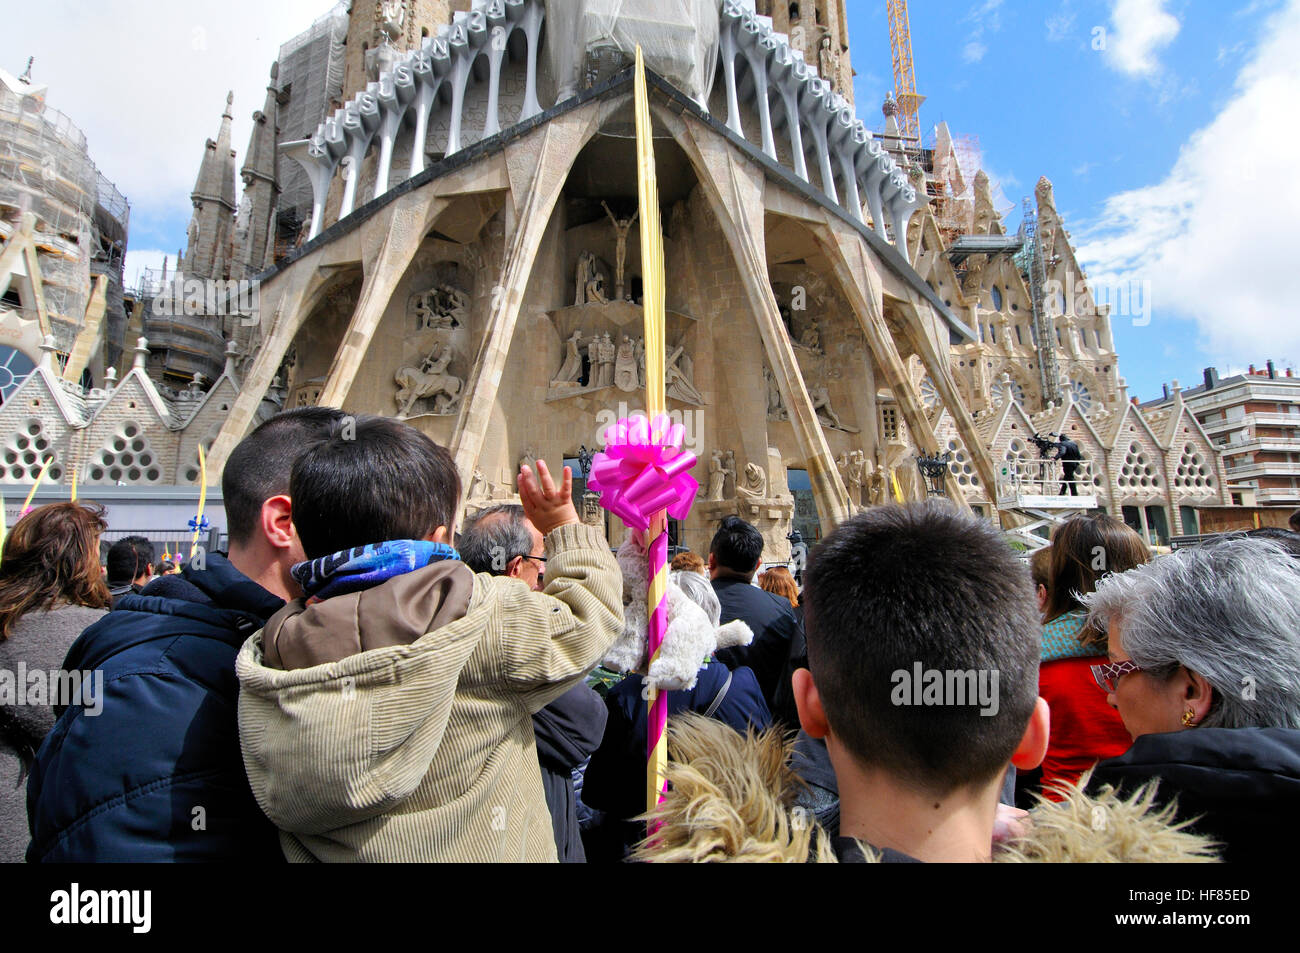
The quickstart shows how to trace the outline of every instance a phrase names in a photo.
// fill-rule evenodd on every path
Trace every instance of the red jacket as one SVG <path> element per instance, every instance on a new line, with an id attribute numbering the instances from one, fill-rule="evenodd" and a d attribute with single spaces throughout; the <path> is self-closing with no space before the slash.
<path id="1" fill-rule="evenodd" d="M 1040 665 L 1039 695 L 1048 702 L 1050 710 L 1050 733 L 1047 753 L 1042 766 L 1042 789 L 1053 801 L 1060 798 L 1049 791 L 1054 781 L 1073 782 L 1097 761 L 1121 755 L 1130 747 L 1132 740 L 1117 711 L 1107 703 L 1107 694 L 1097 686 L 1090 666 L 1106 661 L 1104 657 L 1083 657 L 1044 662 Z"/>

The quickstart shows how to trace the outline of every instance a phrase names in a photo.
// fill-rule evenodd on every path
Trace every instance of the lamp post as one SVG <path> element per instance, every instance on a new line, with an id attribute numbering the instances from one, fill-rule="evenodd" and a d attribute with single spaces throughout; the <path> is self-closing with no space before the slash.
<path id="1" fill-rule="evenodd" d="M 950 450 L 939 456 L 919 456 L 916 461 L 926 487 L 927 496 L 946 496 L 947 492 L 945 478 L 951 462 L 952 454 Z"/>

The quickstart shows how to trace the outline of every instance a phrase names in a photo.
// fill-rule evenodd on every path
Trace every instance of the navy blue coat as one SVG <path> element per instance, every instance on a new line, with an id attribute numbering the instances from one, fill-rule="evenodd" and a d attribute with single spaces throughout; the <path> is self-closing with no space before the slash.
<path id="1" fill-rule="evenodd" d="M 238 684 L 233 666 L 239 648 L 284 602 L 237 571 L 222 554 L 208 554 L 207 569 L 158 578 L 140 593 L 124 596 L 112 612 L 81 634 L 63 663 L 66 670 L 103 670 L 103 711 L 91 717 L 78 705 L 59 712 L 59 720 L 39 749 L 28 784 L 28 815 L 34 835 L 26 857 L 29 862 L 175 861 L 281 861 L 277 832 L 254 801 L 243 765 L 237 727 Z"/>
<path id="2" fill-rule="evenodd" d="M 803 647 L 802 625 L 799 617 L 787 599 L 737 579 L 716 578 L 712 584 L 721 606 L 720 623 L 724 624 L 737 619 L 744 621 L 755 634 L 751 645 L 718 650 L 715 657 L 730 668 L 749 667 L 757 678 L 765 701 L 772 714 L 793 727 L 797 727 L 789 684 L 792 655 Z"/>

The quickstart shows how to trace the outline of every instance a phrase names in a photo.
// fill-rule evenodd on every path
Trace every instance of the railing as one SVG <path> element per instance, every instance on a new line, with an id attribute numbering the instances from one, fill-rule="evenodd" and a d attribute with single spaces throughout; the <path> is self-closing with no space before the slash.
<path id="1" fill-rule="evenodd" d="M 1300 476 L 1300 463 L 1261 461 L 1224 468 L 1228 477 L 1265 476 Z"/>
<path id="2" fill-rule="evenodd" d="M 1090 458 L 1078 461 L 1073 480 L 1064 480 L 1064 461 L 1047 459 L 1006 461 L 1002 464 L 999 485 L 999 497 L 1017 495 L 1094 497 L 1097 489 L 1092 474 Z"/>

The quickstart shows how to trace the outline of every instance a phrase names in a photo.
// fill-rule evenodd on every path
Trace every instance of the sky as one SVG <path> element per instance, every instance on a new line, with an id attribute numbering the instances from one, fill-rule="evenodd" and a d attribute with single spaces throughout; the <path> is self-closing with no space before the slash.
<path id="1" fill-rule="evenodd" d="M 1053 182 L 1055 199 L 1091 285 L 1110 289 L 1110 300 L 1132 305 L 1111 318 L 1121 373 L 1141 400 L 1159 397 L 1163 383 L 1199 384 L 1205 366 L 1235 372 L 1270 360 L 1300 369 L 1300 312 L 1289 292 L 1300 220 L 1300 0 L 911 0 L 911 35 L 918 93 L 929 97 L 919 111 L 923 133 L 944 120 L 955 134 L 978 135 L 985 169 L 1014 206 L 1003 221 L 1010 232 L 1020 226 L 1020 205 L 1043 175 Z M 873 129 L 883 121 L 878 107 L 893 84 L 885 0 L 848 0 L 858 113 Z"/>
<path id="2" fill-rule="evenodd" d="M 1300 221 L 1300 0 L 911 0 L 911 32 L 923 131 L 945 120 L 954 133 L 979 137 L 984 167 L 1007 197 L 1006 227 L 1019 227 L 1021 199 L 1046 175 L 1092 286 L 1124 290 L 1132 306 L 1112 318 L 1120 369 L 1135 396 L 1149 400 L 1174 378 L 1191 387 L 1211 364 L 1225 374 L 1267 361 L 1300 368 L 1300 312 L 1287 293 Z M 9 10 L 0 40 L 0 66 L 17 75 L 34 54 L 34 80 L 49 85 L 48 103 L 71 117 L 88 136 L 92 158 L 132 203 L 127 280 L 183 246 L 191 210 L 189 199 L 206 139 L 216 137 L 227 91 L 234 91 L 233 141 L 241 159 L 279 47 L 331 8 L 330 0 L 227 0 L 220 4 L 136 0 L 94 4 L 53 0 Z M 858 113 L 871 129 L 881 126 L 880 104 L 893 84 L 885 0 L 847 0 Z"/>

